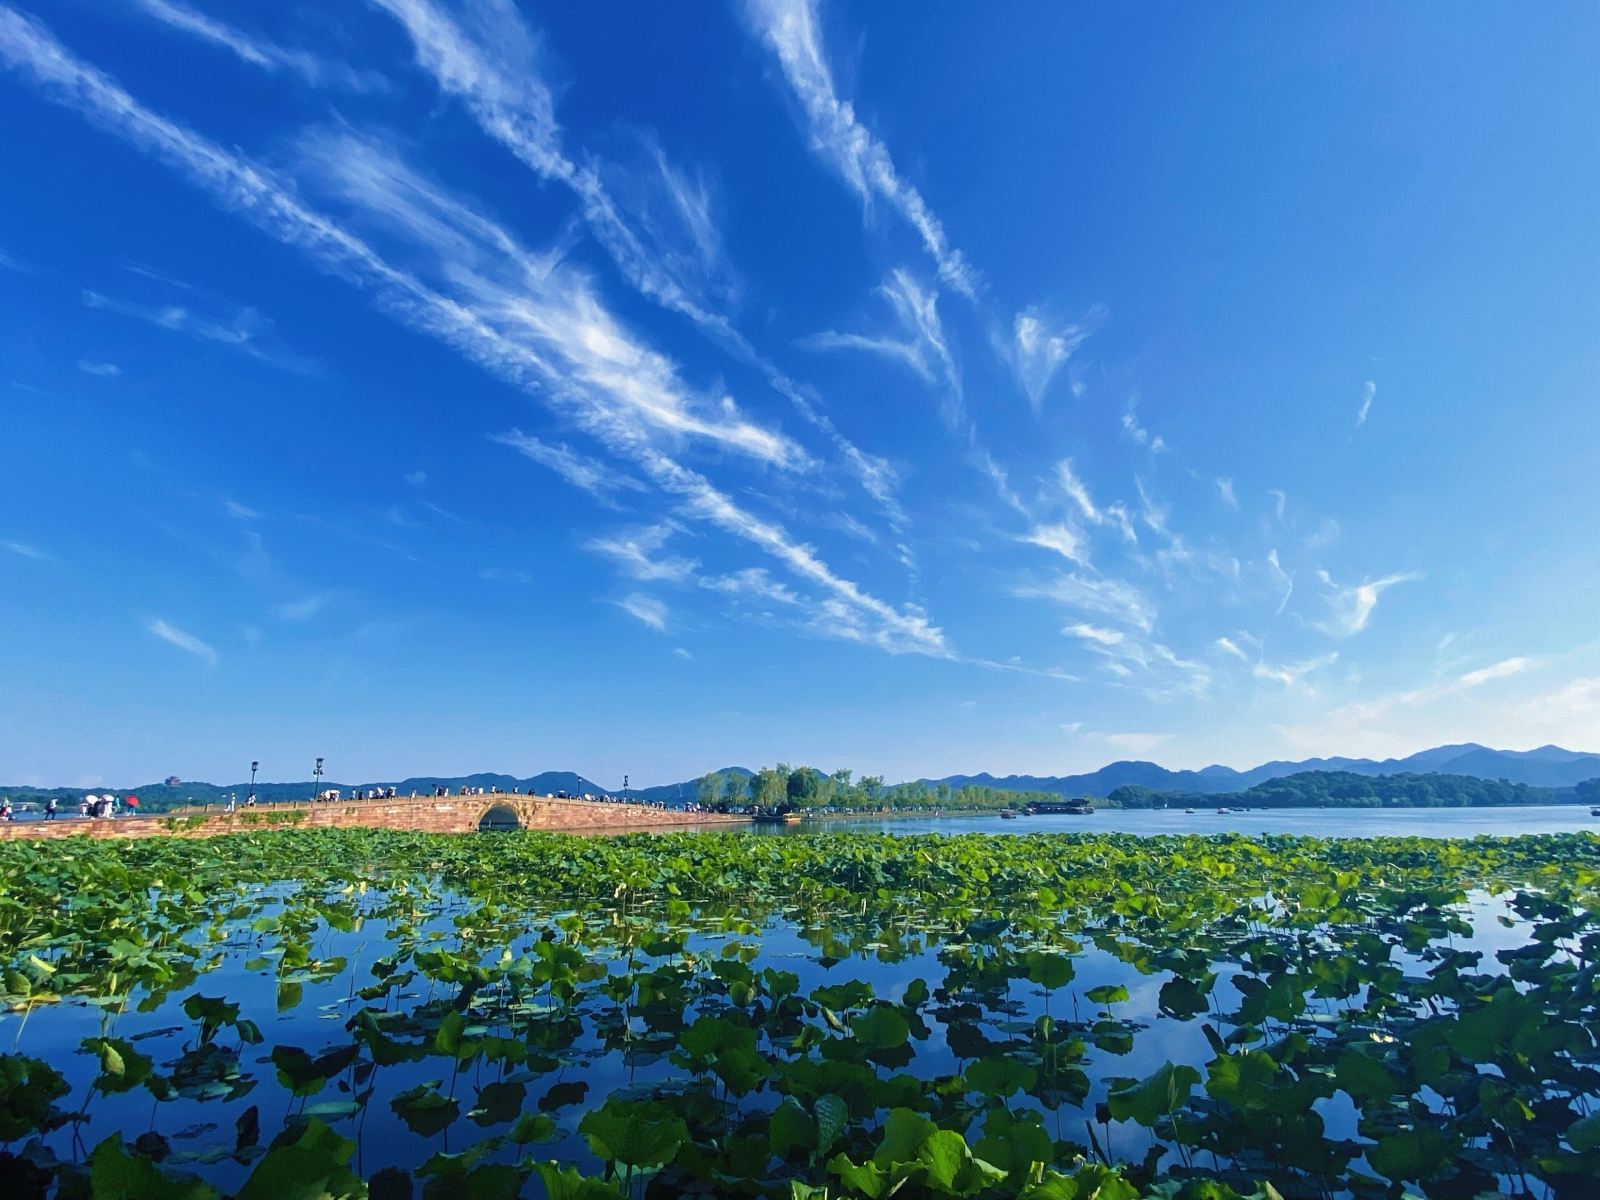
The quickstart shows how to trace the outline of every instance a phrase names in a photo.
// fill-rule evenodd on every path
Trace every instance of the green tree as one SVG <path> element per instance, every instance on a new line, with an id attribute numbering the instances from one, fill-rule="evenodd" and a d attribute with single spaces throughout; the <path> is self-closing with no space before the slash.
<path id="1" fill-rule="evenodd" d="M 722 796 L 723 787 L 722 772 L 712 772 L 700 778 L 698 782 L 698 799 L 703 808 L 710 808 L 715 806 Z"/>
<path id="2" fill-rule="evenodd" d="M 786 764 L 780 764 L 776 769 L 764 767 L 757 771 L 750 781 L 753 798 L 755 803 L 764 807 L 779 807 L 787 801 L 787 791 L 788 769 Z"/>

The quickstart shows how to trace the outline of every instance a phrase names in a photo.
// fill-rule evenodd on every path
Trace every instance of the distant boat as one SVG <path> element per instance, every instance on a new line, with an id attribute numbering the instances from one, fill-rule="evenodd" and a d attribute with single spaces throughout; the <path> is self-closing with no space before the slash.
<path id="1" fill-rule="evenodd" d="M 1185 814 L 1191 815 L 1195 814 L 1196 810 L 1191 807 L 1185 809 Z"/>
<path id="2" fill-rule="evenodd" d="M 1093 805 L 1086 799 L 1080 798 L 1063 801 L 1043 801 L 1032 804 L 1023 810 L 1025 815 L 1092 815 L 1094 811 Z"/>
<path id="3" fill-rule="evenodd" d="M 1013 820 L 1017 818 L 1018 814 L 1010 808 L 1002 808 L 999 813 L 1000 819 Z"/>
<path id="4" fill-rule="evenodd" d="M 756 823 L 765 824 L 780 824 L 784 825 L 801 823 L 802 813 L 795 811 L 781 813 L 757 813 L 753 819 Z"/>
<path id="5" fill-rule="evenodd" d="M 1591 809 L 1590 815 L 1594 817 L 1600 817 L 1600 807 L 1596 807 Z"/>
<path id="6" fill-rule="evenodd" d="M 1230 813 L 1230 809 L 1223 807 L 1219 807 L 1217 810 L 1217 815 L 1226 815 Z"/>

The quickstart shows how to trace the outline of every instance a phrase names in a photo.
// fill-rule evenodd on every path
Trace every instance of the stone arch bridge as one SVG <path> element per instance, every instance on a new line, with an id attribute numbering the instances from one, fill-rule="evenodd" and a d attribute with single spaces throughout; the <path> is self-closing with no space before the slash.
<path id="1" fill-rule="evenodd" d="M 51 839 L 79 835 L 106 838 L 165 836 L 200 837 L 277 828 L 370 827 L 441 833 L 471 833 L 487 830 L 523 829 L 582 834 L 612 834 L 712 827 L 735 828 L 750 825 L 749 817 L 504 793 L 482 795 L 409 797 L 365 800 L 278 802 L 227 811 L 215 805 L 142 816 L 95 820 L 73 817 L 0 823 L 0 840 Z"/>

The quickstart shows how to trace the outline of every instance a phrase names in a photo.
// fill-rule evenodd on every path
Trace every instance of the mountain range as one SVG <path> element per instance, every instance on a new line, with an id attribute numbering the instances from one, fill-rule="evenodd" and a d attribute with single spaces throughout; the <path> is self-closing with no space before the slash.
<path id="1" fill-rule="evenodd" d="M 1117 761 L 1088 774 L 1062 776 L 990 775 L 958 775 L 924 781 L 931 784 L 976 785 L 1013 790 L 1047 791 L 1064 795 L 1105 796 L 1118 787 L 1130 785 L 1180 793 L 1221 794 L 1240 792 L 1266 781 L 1306 771 L 1340 771 L 1370 776 L 1410 773 L 1444 773 L 1552 788 L 1566 788 L 1600 775 L 1600 754 L 1577 752 L 1550 745 L 1527 751 L 1499 751 L 1472 742 L 1431 748 L 1403 758 L 1383 759 L 1335 757 L 1268 762 L 1243 771 L 1215 764 L 1196 771 L 1173 771 L 1147 761 Z"/>
<path id="2" fill-rule="evenodd" d="M 975 774 L 920 780 L 931 785 L 977 785 L 1009 790 L 1049 792 L 1066 796 L 1105 796 L 1118 787 L 1133 785 L 1165 792 L 1193 794 L 1239 793 L 1257 784 L 1306 771 L 1341 771 L 1370 776 L 1410 773 L 1444 773 L 1552 788 L 1569 788 L 1587 779 L 1600 778 L 1600 754 L 1571 751 L 1550 744 L 1530 751 L 1499 751 L 1474 743 L 1434 747 L 1403 758 L 1375 759 L 1338 757 L 1267 762 L 1243 771 L 1215 764 L 1196 771 L 1174 771 L 1147 761 L 1117 761 L 1088 774 L 1053 776 Z M 621 791 L 569 771 L 547 771 L 527 778 L 489 772 L 447 777 L 423 776 L 350 785 L 324 779 L 322 787 L 355 788 L 394 786 L 401 795 L 430 793 L 436 785 L 543 793 L 596 794 Z M 223 785 L 185 782 L 176 784 L 150 784 L 132 789 L 152 809 L 190 802 L 217 802 L 231 792 L 242 798 L 250 788 L 246 783 Z M 699 779 L 629 790 L 630 796 L 671 804 L 696 797 Z M 311 782 L 257 783 L 254 791 L 262 801 L 299 799 L 311 794 Z M 42 788 L 0 785 L 0 794 L 39 796 L 51 794 L 71 802 L 100 788 Z M 720 773 L 753 774 L 747 767 L 726 767 Z"/>

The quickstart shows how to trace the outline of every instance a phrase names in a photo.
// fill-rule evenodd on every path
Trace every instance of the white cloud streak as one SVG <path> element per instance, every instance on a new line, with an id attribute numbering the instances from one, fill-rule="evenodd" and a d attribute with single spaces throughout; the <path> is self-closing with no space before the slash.
<path id="1" fill-rule="evenodd" d="M 1225 653 L 1241 660 L 1247 660 L 1247 656 L 1240 646 L 1229 637 L 1221 636 L 1214 640 L 1213 646 Z"/>
<path id="2" fill-rule="evenodd" d="M 51 561 L 51 556 L 38 548 L 29 543 L 6 539 L 0 539 L 0 547 L 17 556 L 39 561 Z"/>
<path id="3" fill-rule="evenodd" d="M 147 624 L 148 631 L 158 638 L 204 661 L 213 667 L 217 661 L 217 654 L 211 646 L 197 637 L 159 618 L 150 620 Z"/>
<path id="4" fill-rule="evenodd" d="M 314 87 L 325 87 L 360 93 L 386 90 L 387 82 L 376 73 L 360 71 L 300 49 L 280 46 L 227 24 L 176 0 L 133 0 L 135 5 L 163 24 L 229 52 L 245 63 L 270 73 L 285 72 L 296 75 Z"/>
<path id="5" fill-rule="evenodd" d="M 1018 598 L 1053 601 L 1067 608 L 1104 617 L 1147 633 L 1153 628 L 1155 619 L 1153 607 L 1138 589 L 1120 580 L 1086 573 L 1063 573 L 1047 579 L 1025 581 L 1014 586 L 1011 593 Z"/>
<path id="6" fill-rule="evenodd" d="M 1369 380 L 1363 384 L 1363 393 L 1355 424 L 1359 430 L 1366 422 L 1374 400 L 1377 388 L 1376 383 Z"/>
<path id="7" fill-rule="evenodd" d="M 1057 463 L 1056 474 L 1058 485 L 1086 521 L 1093 525 L 1114 527 L 1126 542 L 1134 545 L 1137 541 L 1137 536 L 1126 508 L 1120 504 L 1113 504 L 1102 508 L 1096 505 L 1083 481 L 1076 473 L 1070 459 L 1064 459 Z"/>
<path id="8" fill-rule="evenodd" d="M 1381 593 L 1396 585 L 1419 580 L 1424 576 L 1415 572 L 1401 573 L 1353 586 L 1338 585 L 1326 571 L 1318 571 L 1318 578 L 1330 591 L 1327 600 L 1330 610 L 1330 618 L 1317 627 L 1334 636 L 1349 637 L 1366 629 Z"/>
<path id="9" fill-rule="evenodd" d="M 1018 313 L 1014 317 L 1011 344 L 1002 348 L 1001 356 L 1009 362 L 1025 395 L 1036 412 L 1040 411 L 1046 390 L 1054 377 L 1104 317 L 1104 310 L 1096 307 L 1080 323 L 1054 324 L 1035 307 Z"/>
<path id="10" fill-rule="evenodd" d="M 1299 684 L 1303 678 L 1312 673 L 1332 665 L 1338 658 L 1337 652 L 1331 652 L 1322 656 L 1292 664 L 1269 664 L 1265 662 L 1258 662 L 1254 667 L 1252 673 L 1256 679 L 1278 683 L 1286 687 L 1293 687 Z"/>
<path id="11" fill-rule="evenodd" d="M 500 377 L 555 404 L 680 502 L 684 513 L 755 545 L 825 592 L 848 619 L 837 623 L 841 635 L 888 650 L 952 657 L 942 632 L 918 608 L 897 609 L 839 575 L 780 527 L 740 508 L 702 476 L 672 460 L 652 443 L 652 433 L 700 437 L 777 466 L 800 468 L 807 458 L 790 440 L 745 422 L 728 400 L 710 411 L 683 390 L 670 361 L 634 341 L 596 298 L 583 275 L 534 260 L 500 228 L 382 157 L 361 153 L 367 144 L 347 138 L 341 178 L 351 199 L 367 198 L 371 215 L 420 238 L 409 249 L 436 257 L 435 270 L 456 292 L 450 295 L 391 265 L 366 242 L 309 205 L 269 172 L 145 108 L 106 75 L 73 56 L 39 24 L 0 4 L 0 65 L 17 72 L 49 96 L 172 167 L 225 208 L 307 255 L 317 266 L 368 293 L 379 307 L 412 328 L 439 339 Z M 522 289 L 475 274 L 486 263 L 527 285 Z M 362 187 L 363 179 L 383 183 L 374 192 Z"/>
<path id="12" fill-rule="evenodd" d="M 197 340 L 219 344 L 281 369 L 304 374 L 314 369 L 314 364 L 274 345 L 274 323 L 252 308 L 243 307 L 230 314 L 206 315 L 182 305 L 151 306 L 113 298 L 92 290 L 85 290 L 79 298 L 85 307 L 135 319 Z M 94 374 L 120 374 L 117 368 L 91 370 L 88 365 L 79 365 Z M 4 38 L 4 12 L 0 10 L 0 38 Z"/>
<path id="13" fill-rule="evenodd" d="M 658 600 L 642 593 L 633 593 L 616 602 L 618 607 L 655 632 L 665 633 L 668 615 L 665 605 Z"/>
<path id="14" fill-rule="evenodd" d="M 617 507 L 614 497 L 617 492 L 645 490 L 644 485 L 633 476 L 611 469 L 597 459 L 577 453 L 564 443 L 548 443 L 516 429 L 489 436 L 491 440 L 514 449 L 528 458 L 552 471 L 569 484 L 587 492 L 607 507 Z"/>
<path id="15" fill-rule="evenodd" d="M 1280 591 L 1279 600 L 1274 616 L 1282 616 L 1294 591 L 1294 577 L 1282 567 L 1277 549 L 1273 548 L 1269 551 L 1266 559 L 1271 576 Z"/>
<path id="16" fill-rule="evenodd" d="M 1121 419 L 1121 426 L 1126 436 L 1136 444 L 1148 447 L 1152 453 L 1162 453 L 1169 448 L 1161 436 L 1153 434 L 1138 421 L 1138 398 L 1130 396 L 1125 406 Z"/>
<path id="17" fill-rule="evenodd" d="M 816 0 L 747 0 L 745 9 L 752 27 L 775 55 L 803 112 L 813 151 L 836 170 L 867 206 L 877 197 L 890 204 L 916 231 L 946 284 L 972 299 L 976 294 L 978 278 L 959 251 L 951 247 L 943 226 L 917 189 L 901 177 L 885 144 L 859 120 L 851 103 L 838 97 L 831 70 L 823 52 Z"/>
<path id="18" fill-rule="evenodd" d="M 1020 538 L 1022 542 L 1050 550 L 1082 566 L 1090 566 L 1088 548 L 1080 531 L 1068 523 L 1063 522 L 1045 525 L 1037 525 Z"/>
<path id="19" fill-rule="evenodd" d="M 1077 623 L 1063 628 L 1063 634 L 1102 645 L 1117 645 L 1125 640 L 1126 635 L 1120 631 L 1105 628 L 1086 623 Z"/>
<path id="20" fill-rule="evenodd" d="M 689 579 L 699 566 L 698 560 L 659 553 L 672 535 L 679 531 L 679 527 L 669 522 L 662 523 L 593 539 L 585 543 L 585 549 L 612 561 L 628 576 L 641 582 L 662 581 L 681 583 Z"/>
<path id="21" fill-rule="evenodd" d="M 877 354 L 905 364 L 927 383 L 945 388 L 940 413 L 948 426 L 958 428 L 964 420 L 961 377 L 948 344 L 937 308 L 938 290 L 921 286 L 906 268 L 893 270 L 876 291 L 890 304 L 904 336 L 860 334 L 827 330 L 802 339 L 800 345 L 815 350 L 851 349 Z"/>
<path id="22" fill-rule="evenodd" d="M 671 236 L 651 230 L 647 212 L 626 213 L 603 181 L 602 167 L 578 165 L 564 147 L 552 92 L 541 73 L 535 42 L 510 0 L 485 0 L 470 11 L 474 27 L 464 26 L 430 0 L 372 0 L 401 24 L 412 42 L 417 63 L 443 93 L 460 100 L 482 129 L 537 175 L 571 190 L 593 235 L 633 287 L 655 303 L 690 319 L 736 356 L 756 368 L 807 422 L 824 432 L 864 490 L 878 502 L 896 529 L 906 526 L 906 516 L 896 497 L 897 473 L 884 459 L 859 449 L 817 406 L 814 397 L 756 350 L 722 313 L 713 310 L 705 294 L 706 280 L 724 272 L 710 268 L 715 238 L 704 181 L 690 182 L 653 147 L 664 191 L 682 218 L 698 256 L 680 252 Z"/>
<path id="23" fill-rule="evenodd" d="M 309 620 L 324 610 L 334 597 L 329 593 L 316 593 L 276 606 L 273 611 L 279 619 L 288 621 L 301 622 Z"/>

